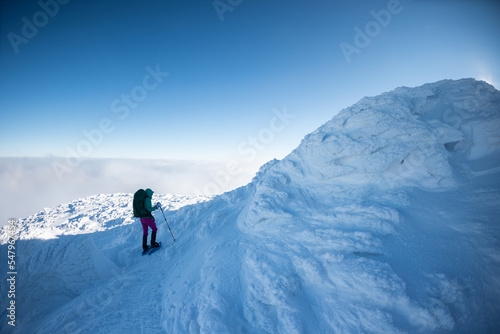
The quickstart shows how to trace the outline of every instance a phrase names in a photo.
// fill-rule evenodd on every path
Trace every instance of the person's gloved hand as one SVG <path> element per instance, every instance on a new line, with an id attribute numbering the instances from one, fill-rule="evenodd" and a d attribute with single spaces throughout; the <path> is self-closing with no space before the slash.
<path id="1" fill-rule="evenodd" d="M 161 204 L 159 201 L 156 205 L 157 210 L 159 208 L 161 208 Z"/>

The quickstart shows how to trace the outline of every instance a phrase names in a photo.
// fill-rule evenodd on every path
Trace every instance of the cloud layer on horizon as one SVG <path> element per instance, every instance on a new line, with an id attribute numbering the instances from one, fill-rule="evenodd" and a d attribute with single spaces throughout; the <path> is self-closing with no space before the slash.
<path id="1" fill-rule="evenodd" d="M 75 167 L 62 174 L 57 172 L 54 166 L 58 164 L 67 166 L 64 158 L 44 157 L 46 158 L 0 158 L 0 226 L 6 225 L 9 218 L 23 218 L 36 213 L 47 207 L 53 207 L 80 198 L 101 193 L 132 193 L 141 188 L 152 188 L 156 193 L 169 194 L 196 195 L 211 195 L 225 192 L 246 184 L 251 180 L 258 168 L 257 165 L 239 165 L 237 169 L 229 168 L 226 162 L 158 160 L 112 159 L 83 159 L 78 161 Z"/>

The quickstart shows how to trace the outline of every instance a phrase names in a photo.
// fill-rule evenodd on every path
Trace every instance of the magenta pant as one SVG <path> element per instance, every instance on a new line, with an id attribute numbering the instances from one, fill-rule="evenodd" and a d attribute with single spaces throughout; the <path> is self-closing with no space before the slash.
<path id="1" fill-rule="evenodd" d="M 153 231 L 157 231 L 157 228 L 155 223 L 154 218 L 142 218 L 140 219 L 143 229 L 143 235 L 146 236 L 148 235 L 148 225 L 152 230 Z"/>

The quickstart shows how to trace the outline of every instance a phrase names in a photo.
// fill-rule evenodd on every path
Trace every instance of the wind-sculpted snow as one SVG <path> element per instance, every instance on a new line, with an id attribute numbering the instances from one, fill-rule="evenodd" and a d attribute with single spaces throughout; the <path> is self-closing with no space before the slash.
<path id="1" fill-rule="evenodd" d="M 18 332 L 55 333 L 101 332 L 154 333 L 441 333 L 498 332 L 500 307 L 500 224 L 500 92 L 483 82 L 460 80 L 434 83 L 415 88 L 400 88 L 376 97 L 366 98 L 340 113 L 304 139 L 298 148 L 281 161 L 274 160 L 264 165 L 250 184 L 214 198 L 181 198 L 169 195 L 154 197 L 167 206 L 166 215 L 177 241 L 173 241 L 160 212 L 155 213 L 163 248 L 151 256 L 140 257 L 141 226 L 131 218 L 131 194 L 100 195 L 51 209 L 21 221 L 19 303 L 30 311 L 20 311 Z"/>
<path id="2" fill-rule="evenodd" d="M 498 135 L 500 129 L 498 112 L 500 103 L 498 91 L 489 85 L 468 80 L 453 82 L 442 82 L 435 84 L 430 84 L 417 88 L 403 88 L 372 98 L 366 98 L 355 105 L 342 111 L 333 119 L 305 138 L 300 146 L 277 167 L 285 170 L 288 175 L 297 175 L 305 179 L 311 178 L 315 181 L 334 183 L 361 184 L 374 183 L 394 186 L 411 185 L 428 188 L 440 188 L 451 187 L 457 184 L 448 160 L 450 151 L 461 159 L 478 159 L 494 152 L 498 153 L 500 142 Z"/>

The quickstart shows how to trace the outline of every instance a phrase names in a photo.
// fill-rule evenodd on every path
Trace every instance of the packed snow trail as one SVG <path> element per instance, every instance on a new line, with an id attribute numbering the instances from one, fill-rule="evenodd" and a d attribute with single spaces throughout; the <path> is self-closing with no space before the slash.
<path id="1" fill-rule="evenodd" d="M 60 208 L 22 220 L 19 247 L 19 325 L 14 332 L 58 333 L 93 332 L 162 333 L 442 333 L 499 332 L 500 267 L 500 92 L 485 83 L 468 79 L 434 83 L 415 88 L 400 88 L 376 97 L 366 98 L 343 111 L 304 139 L 299 147 L 284 159 L 265 164 L 250 184 L 209 200 L 185 198 L 190 205 L 181 207 L 179 197 L 166 196 L 161 199 L 167 206 L 165 213 L 177 240 L 174 244 L 160 212 L 155 215 L 163 247 L 152 256 L 140 256 L 141 226 L 130 218 L 131 195 L 123 194 L 95 197 L 83 200 L 79 211 L 67 204 L 68 212 Z M 11 329 L 2 323 L 1 332 Z"/>

